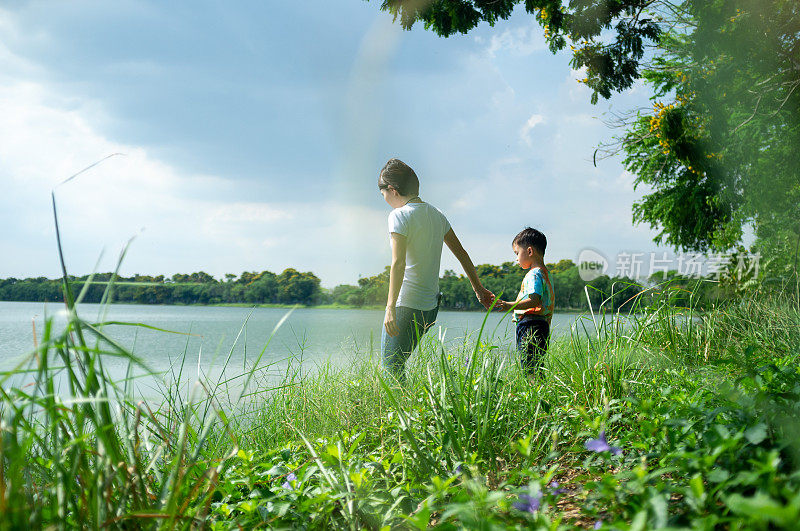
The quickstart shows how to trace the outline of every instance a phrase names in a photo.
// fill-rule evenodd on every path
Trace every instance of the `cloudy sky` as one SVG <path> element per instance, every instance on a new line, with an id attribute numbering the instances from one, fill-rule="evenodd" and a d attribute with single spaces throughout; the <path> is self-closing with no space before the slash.
<path id="1" fill-rule="evenodd" d="M 588 89 L 577 83 L 566 54 L 553 56 L 546 48 L 539 27 L 522 10 L 493 28 L 484 25 L 468 35 L 441 39 L 419 27 L 403 33 L 379 7 L 378 0 L 308 0 L 301 2 L 98 2 L 5 2 L 0 12 L 0 277 L 57 276 L 59 271 L 50 201 L 54 186 L 68 269 L 76 275 L 112 269 L 125 242 L 134 238 L 121 270 L 125 274 L 167 274 L 203 270 L 219 277 L 228 272 L 295 269 L 314 271 L 328 287 L 380 272 L 390 259 L 385 221 L 388 211 L 376 188 L 377 171 L 393 155 L 409 163 L 422 179 L 421 197 L 443 210 L 477 264 L 511 260 L 510 240 L 526 224 L 542 229 L 548 237 L 547 261 L 575 257 L 588 246 L 613 259 L 621 251 L 665 251 L 652 243 L 654 231 L 631 223 L 631 204 L 647 190 L 635 190 L 618 157 L 591 163 L 594 147 L 620 133 L 603 125 L 610 113 L 650 105 L 647 91 L 639 87 L 592 107 Z M 68 176 L 111 153 L 120 153 L 66 184 L 56 187 Z M 459 269 L 446 251 L 442 268 Z"/>

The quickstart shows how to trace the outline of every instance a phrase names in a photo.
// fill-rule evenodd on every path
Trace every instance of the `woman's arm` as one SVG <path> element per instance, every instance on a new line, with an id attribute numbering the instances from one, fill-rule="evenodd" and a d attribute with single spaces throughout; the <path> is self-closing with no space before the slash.
<path id="1" fill-rule="evenodd" d="M 444 235 L 444 241 L 448 247 L 461 264 L 472 286 L 478 300 L 487 310 L 491 305 L 494 295 L 489 291 L 483 287 L 478 276 L 473 263 L 471 259 L 454 232 L 452 228 Z"/>
<path id="2" fill-rule="evenodd" d="M 391 239 L 392 259 L 390 268 L 389 283 L 389 289 L 384 324 L 387 334 L 393 337 L 398 335 L 399 332 L 396 325 L 395 310 L 397 299 L 398 299 L 403 280 L 406 261 L 407 238 L 401 234 L 392 232 L 390 235 Z"/>

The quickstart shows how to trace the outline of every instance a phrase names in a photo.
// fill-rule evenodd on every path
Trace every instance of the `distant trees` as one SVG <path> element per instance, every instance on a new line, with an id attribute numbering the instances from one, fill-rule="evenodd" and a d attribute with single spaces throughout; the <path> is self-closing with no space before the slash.
<path id="1" fill-rule="evenodd" d="M 338 285 L 330 293 L 330 298 L 334 301 L 339 304 L 350 306 L 360 307 L 364 305 L 364 299 L 362 291 L 358 286 L 346 285 Z"/>
<path id="2" fill-rule="evenodd" d="M 15 278 L 4 279 L 0 279 L 0 292 L 2 300 L 27 301 L 35 301 L 52 302 L 62 300 L 61 281 L 53 281 L 43 277 L 37 277 L 23 280 L 19 280 Z"/>
<path id="3" fill-rule="evenodd" d="M 278 274 L 269 271 L 245 272 L 238 276 L 228 273 L 221 281 L 202 271 L 189 274 L 176 274 L 171 277 L 139 275 L 115 279 L 111 301 L 141 304 L 208 304 L 231 303 L 264 304 L 274 303 L 311 305 L 322 304 L 335 304 L 352 307 L 381 306 L 385 304 L 388 291 L 389 267 L 377 275 L 359 278 L 357 285 L 340 285 L 330 290 L 321 289 L 320 279 L 310 272 L 302 272 L 289 268 Z M 653 276 L 646 283 L 625 277 L 601 276 L 587 283 L 581 279 L 577 265 L 570 259 L 548 265 L 555 294 L 556 310 L 587 310 L 589 300 L 595 309 L 603 303 L 605 308 L 624 311 L 631 308 L 636 297 L 648 287 L 669 280 L 674 290 L 674 303 L 687 304 L 691 296 L 696 307 L 707 306 L 736 291 L 728 285 L 682 276 L 673 271 Z M 14 278 L 0 279 L 0 300 L 57 302 L 62 300 L 60 279 L 39 277 L 21 280 Z M 511 261 L 498 265 L 480 264 L 476 268 L 484 286 L 507 300 L 516 298 L 525 271 Z M 481 310 L 468 279 L 447 269 L 440 279 L 443 309 L 458 310 Z M 85 302 L 100 302 L 112 277 L 111 273 L 96 274 L 85 298 Z M 70 278 L 80 289 L 87 280 L 87 276 Z M 648 301 L 651 294 L 645 294 Z"/>
<path id="4" fill-rule="evenodd" d="M 175 282 L 182 282 L 186 283 L 190 282 L 195 283 L 205 283 L 216 282 L 213 276 L 207 273 L 201 271 L 189 274 L 177 274 L 173 275 L 172 280 Z M 152 277 L 147 277 L 138 275 L 134 275 L 134 280 L 139 281 L 153 281 Z"/>
<path id="5" fill-rule="evenodd" d="M 189 274 L 178 273 L 167 279 L 163 276 L 134 275 L 130 277 L 117 277 L 113 285 L 112 301 L 142 304 L 162 304 L 277 303 L 310 305 L 320 303 L 322 295 L 319 278 L 310 272 L 300 272 L 294 269 L 287 269 L 279 275 L 269 271 L 256 272 L 245 272 L 240 276 L 227 274 L 224 281 L 219 281 L 209 274 L 202 271 Z M 63 300 L 61 280 L 39 277 L 21 280 L 16 278 L 0 279 L 0 300 L 56 302 Z M 112 278 L 112 273 L 101 273 L 95 275 L 84 299 L 85 302 L 101 302 L 106 286 Z M 69 278 L 80 288 L 88 281 L 89 276 Z"/>
<path id="6" fill-rule="evenodd" d="M 290 304 L 312 304 L 318 302 L 318 297 L 320 290 L 320 280 L 312 273 L 301 273 L 291 268 L 283 271 L 277 279 L 278 291 L 278 302 Z"/>
<path id="7" fill-rule="evenodd" d="M 358 287 L 362 294 L 362 304 L 367 305 L 385 304 L 387 299 L 388 293 L 389 277 L 390 267 L 386 266 L 383 272 L 371 277 L 363 277 L 358 280 Z"/>
<path id="8" fill-rule="evenodd" d="M 247 302 L 251 303 L 266 302 L 277 302 L 279 289 L 278 276 L 270 271 L 264 271 L 260 273 L 243 273 L 242 277 L 236 287 L 238 292 L 244 295 L 235 302 Z"/>
<path id="9" fill-rule="evenodd" d="M 687 303 L 692 291 L 696 292 L 693 302 L 697 307 L 706 307 L 720 300 L 724 294 L 718 283 L 711 283 L 701 279 L 682 277 L 671 271 L 665 280 L 655 275 L 646 282 L 638 281 L 625 277 L 611 277 L 603 275 L 589 282 L 582 281 L 577 265 L 571 260 L 565 259 L 548 266 L 556 297 L 555 306 L 557 310 L 587 310 L 589 300 L 595 309 L 603 303 L 605 308 L 624 311 L 631 309 L 641 293 L 645 304 L 654 299 L 651 293 L 643 293 L 647 287 L 670 279 L 675 292 L 673 298 L 676 303 Z M 388 290 L 388 269 L 379 275 L 359 279 L 359 286 L 340 285 L 326 294 L 327 302 L 348 306 L 384 305 Z M 484 287 L 508 299 L 514 299 L 518 292 L 522 279 L 526 272 L 512 262 L 506 262 L 500 265 L 480 264 L 476 268 Z M 482 310 L 476 299 L 468 279 L 447 269 L 440 279 L 440 290 L 442 294 L 442 308 L 452 310 Z"/>

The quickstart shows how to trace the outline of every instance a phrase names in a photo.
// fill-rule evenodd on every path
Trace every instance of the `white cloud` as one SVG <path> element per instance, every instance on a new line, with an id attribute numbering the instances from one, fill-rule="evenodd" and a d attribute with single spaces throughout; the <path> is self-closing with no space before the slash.
<path id="1" fill-rule="evenodd" d="M 498 35 L 492 35 L 489 42 L 486 52 L 492 59 L 502 52 L 523 57 L 531 55 L 536 52 L 548 49 L 547 45 L 542 33 L 541 28 L 536 24 L 532 23 L 521 27 L 507 29 Z M 481 40 L 475 42 L 482 43 Z"/>
<path id="2" fill-rule="evenodd" d="M 525 142 L 529 147 L 532 147 L 532 140 L 530 134 L 533 128 L 542 123 L 544 123 L 545 119 L 543 115 L 539 114 L 534 114 L 530 116 L 530 117 L 520 130 L 520 136 L 521 140 Z"/>
<path id="3" fill-rule="evenodd" d="M 185 272 L 203 269 L 215 275 L 246 270 L 281 270 L 288 267 L 314 271 L 328 284 L 354 281 L 358 273 L 371 274 L 386 260 L 376 249 L 385 247 L 384 232 L 371 230 L 385 222 L 385 211 L 347 206 L 335 200 L 317 203 L 272 203 L 254 196 L 251 201 L 225 201 L 233 182 L 214 175 L 188 174 L 157 159 L 140 147 L 122 144 L 106 138 L 93 127 L 83 110 L 93 108 L 92 102 L 65 102 L 54 96 L 43 86 L 33 82 L 0 83 L 0 113 L 4 118 L 4 127 L 0 129 L 0 184 L 5 192 L 0 198 L 0 219 L 5 227 L 0 239 L 4 257 L 0 277 L 57 273 L 49 194 L 54 187 L 68 265 L 75 274 L 89 273 L 103 248 L 120 248 L 133 236 L 137 236 L 122 271 L 149 273 Z M 113 157 L 62 186 L 56 186 L 68 176 L 110 153 L 123 152 L 123 157 Z M 104 271 L 113 267 L 116 253 L 111 252 L 101 266 Z M 344 259 L 331 261 L 333 255 Z"/>

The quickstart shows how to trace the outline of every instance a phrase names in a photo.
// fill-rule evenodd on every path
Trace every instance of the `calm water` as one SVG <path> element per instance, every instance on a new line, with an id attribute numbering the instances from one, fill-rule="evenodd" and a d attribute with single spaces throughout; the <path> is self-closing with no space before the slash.
<path id="1" fill-rule="evenodd" d="M 160 306 L 115 304 L 104 308 L 95 304 L 84 304 L 79 309 L 80 317 L 93 322 L 110 321 L 141 323 L 179 333 L 174 334 L 127 326 L 106 325 L 104 331 L 143 360 L 153 371 L 166 372 L 185 356 L 191 372 L 219 373 L 229 352 L 233 351 L 227 371 L 241 372 L 242 367 L 250 366 L 264 349 L 260 365 L 270 365 L 277 373 L 285 369 L 289 358 L 302 359 L 302 366 L 309 369 L 328 361 L 336 365 L 344 365 L 356 359 L 379 353 L 383 312 L 379 310 L 337 309 L 295 309 L 269 340 L 278 322 L 289 312 L 285 309 L 188 306 Z M 48 303 L 0 302 L 0 370 L 7 370 L 17 365 L 33 347 L 33 322 L 40 341 L 45 318 L 54 318 L 54 331 L 63 330 L 64 318 L 64 304 Z M 442 311 L 431 333 L 443 335 L 447 347 L 474 338 L 485 316 L 479 312 L 454 312 Z M 486 330 L 496 344 L 510 345 L 513 340 L 513 324 L 499 313 L 489 315 Z M 572 314 L 555 314 L 553 321 L 553 337 L 567 334 L 579 316 Z M 113 375 L 122 377 L 128 364 L 117 358 L 106 358 L 104 362 Z"/>

